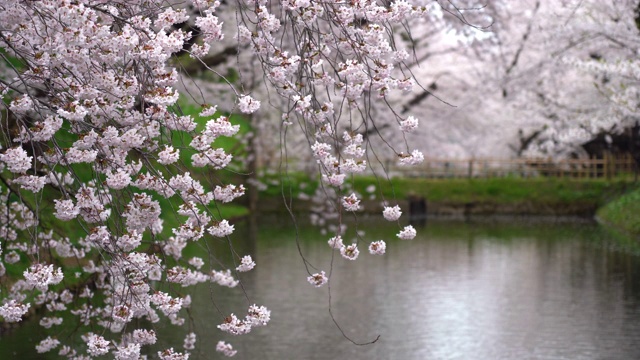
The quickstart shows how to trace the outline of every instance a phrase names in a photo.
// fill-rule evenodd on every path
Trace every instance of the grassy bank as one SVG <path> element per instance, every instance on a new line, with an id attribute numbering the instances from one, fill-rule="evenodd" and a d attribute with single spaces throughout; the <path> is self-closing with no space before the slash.
<path id="1" fill-rule="evenodd" d="M 591 203 L 600 206 L 622 193 L 630 186 L 630 182 L 623 180 L 616 180 L 610 181 L 597 179 L 581 180 L 550 178 L 504 178 L 482 179 L 425 179 L 408 178 L 404 179 L 393 179 L 392 184 L 397 198 L 404 198 L 410 195 L 417 195 L 435 202 L 466 203 L 489 202 L 507 204 L 513 204 L 525 202 L 547 203 L 552 204 Z M 383 191 L 390 195 L 390 186 L 382 186 Z"/>
<path id="2" fill-rule="evenodd" d="M 392 202 L 396 200 L 401 203 L 410 197 L 425 198 L 429 213 L 499 214 L 530 215 L 572 215 L 593 216 L 597 209 L 636 186 L 629 179 L 616 179 L 612 180 L 598 179 L 519 178 L 465 179 L 439 179 L 395 178 L 391 180 L 357 177 L 350 182 L 355 190 L 366 198 L 375 196 L 371 203 L 379 203 L 383 198 Z M 314 184 L 299 177 L 289 177 L 292 191 L 292 196 L 296 196 L 296 183 L 305 183 L 304 192 L 308 194 L 313 192 Z M 281 199 L 280 187 L 275 185 L 263 193 L 261 200 Z M 375 190 L 371 192 L 371 183 L 376 184 Z M 287 192 L 290 186 L 284 186 Z"/>
<path id="3" fill-rule="evenodd" d="M 610 226 L 627 234 L 634 236 L 640 236 L 640 188 L 629 192 L 618 198 L 610 202 L 598 210 L 597 216 L 601 221 Z"/>

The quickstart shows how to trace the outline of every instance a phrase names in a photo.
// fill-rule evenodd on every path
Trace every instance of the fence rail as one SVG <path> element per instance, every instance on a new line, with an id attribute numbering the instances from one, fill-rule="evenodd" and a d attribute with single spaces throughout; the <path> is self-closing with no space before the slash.
<path id="1" fill-rule="evenodd" d="M 625 156 L 608 156 L 598 159 L 576 159 L 554 160 L 547 158 L 527 158 L 505 159 L 478 158 L 470 159 L 442 159 L 426 158 L 421 165 L 408 167 L 391 164 L 387 164 L 387 169 L 392 174 L 411 177 L 443 178 L 475 178 L 516 176 L 521 177 L 556 177 L 579 178 L 609 178 L 625 174 L 635 174 L 637 170 L 635 162 L 631 155 Z"/>

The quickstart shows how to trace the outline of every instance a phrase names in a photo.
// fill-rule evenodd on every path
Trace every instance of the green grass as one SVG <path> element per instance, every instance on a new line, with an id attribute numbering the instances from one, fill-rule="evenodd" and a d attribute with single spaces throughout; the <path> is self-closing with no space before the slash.
<path id="1" fill-rule="evenodd" d="M 0 48 L 0 63 L 1 63 L 5 66 L 18 70 L 22 70 L 26 68 L 26 66 L 24 62 L 19 58 L 14 56 L 9 55 L 5 49 L 4 48 Z"/>
<path id="2" fill-rule="evenodd" d="M 390 185 L 382 183 L 381 190 L 387 196 L 394 195 L 398 198 L 405 198 L 410 195 L 420 196 L 430 201 L 453 203 L 491 202 L 501 204 L 510 204 L 524 202 L 564 203 L 581 202 L 593 202 L 599 206 L 621 193 L 630 186 L 630 182 L 623 180 L 615 180 L 611 181 L 595 179 L 591 180 L 576 180 L 549 178 L 524 179 L 520 178 L 459 179 L 437 179 L 395 178 Z M 366 178 L 358 178 L 356 182 L 356 189 L 365 187 Z"/>
<path id="3" fill-rule="evenodd" d="M 280 176 L 281 175 L 274 174 L 259 176 L 260 181 L 264 183 L 268 186 L 261 194 L 268 197 L 274 196 L 277 197 L 281 197 L 283 191 L 287 196 L 291 195 L 296 198 L 301 192 L 309 195 L 313 194 L 319 182 L 315 179 L 311 179 L 308 175 L 297 172 L 293 172 L 288 174 Z"/>
<path id="4" fill-rule="evenodd" d="M 640 236 L 640 189 L 636 189 L 627 193 L 615 200 L 610 202 L 600 209 L 597 213 L 598 218 L 607 224 L 617 229 L 634 236 Z"/>
<path id="5" fill-rule="evenodd" d="M 390 200 L 394 199 L 403 200 L 411 196 L 423 197 L 429 202 L 455 206 L 469 204 L 514 205 L 531 205 L 531 209 L 553 208 L 596 209 L 600 207 L 636 186 L 631 180 L 623 178 L 610 180 L 602 179 L 595 179 L 525 178 L 452 179 L 395 178 L 391 180 L 369 177 L 353 177 L 346 182 L 346 193 L 351 192 L 351 188 L 367 198 L 374 193 L 376 198 Z M 301 174 L 291 174 L 277 184 L 270 178 L 264 178 L 263 182 L 271 185 L 260 195 L 265 199 L 280 197 L 283 187 L 288 198 L 289 192 L 295 199 L 301 192 L 312 194 L 318 183 Z M 375 191 L 371 193 L 366 189 L 375 184 Z M 307 184 L 303 190 L 298 189 L 299 184 Z"/>

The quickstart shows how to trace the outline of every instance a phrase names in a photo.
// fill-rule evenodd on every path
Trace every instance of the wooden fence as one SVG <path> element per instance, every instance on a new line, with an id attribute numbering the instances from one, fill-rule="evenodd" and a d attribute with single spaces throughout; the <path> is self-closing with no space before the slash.
<path id="1" fill-rule="evenodd" d="M 606 156 L 601 159 L 576 159 L 554 160 L 547 158 L 531 158 L 497 159 L 484 158 L 468 159 L 438 159 L 426 158 L 420 166 L 401 166 L 393 164 L 387 164 L 387 170 L 393 175 L 413 177 L 440 178 L 475 178 L 498 177 L 556 177 L 579 178 L 610 178 L 615 176 L 635 174 L 637 170 L 633 158 L 629 155 L 626 156 Z"/>

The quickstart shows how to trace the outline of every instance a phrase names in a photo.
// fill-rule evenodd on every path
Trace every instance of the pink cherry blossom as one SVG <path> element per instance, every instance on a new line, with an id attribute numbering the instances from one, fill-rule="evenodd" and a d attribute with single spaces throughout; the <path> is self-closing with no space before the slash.
<path id="1" fill-rule="evenodd" d="M 399 219 L 402 213 L 401 209 L 398 205 L 394 205 L 396 206 L 390 207 L 385 206 L 383 211 L 383 215 L 386 220 L 391 221 L 395 221 Z"/>
<path id="2" fill-rule="evenodd" d="M 328 278 L 326 276 L 324 271 L 319 272 L 321 273 L 315 273 L 306 278 L 308 282 L 316 287 L 320 287 L 328 282 Z"/>
<path id="3" fill-rule="evenodd" d="M 416 235 L 416 231 L 412 225 L 406 225 L 397 235 L 397 237 L 404 240 L 412 240 Z"/>
<path id="4" fill-rule="evenodd" d="M 370 244 L 368 249 L 369 249 L 370 254 L 375 255 L 382 255 L 385 253 L 386 249 L 386 243 L 382 240 L 378 240 L 380 241 L 375 241 Z"/>
<path id="5" fill-rule="evenodd" d="M 342 256 L 342 257 L 348 260 L 356 260 L 359 254 L 359 251 L 356 244 L 352 244 L 350 245 L 344 245 L 340 248 L 340 252 Z"/>
<path id="6" fill-rule="evenodd" d="M 232 345 L 229 344 L 223 341 L 219 341 L 216 346 L 216 351 L 221 353 L 228 357 L 230 357 L 234 356 L 237 352 L 237 351 L 233 349 Z"/>

